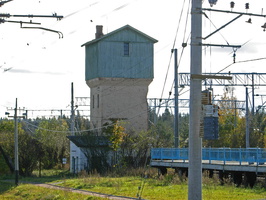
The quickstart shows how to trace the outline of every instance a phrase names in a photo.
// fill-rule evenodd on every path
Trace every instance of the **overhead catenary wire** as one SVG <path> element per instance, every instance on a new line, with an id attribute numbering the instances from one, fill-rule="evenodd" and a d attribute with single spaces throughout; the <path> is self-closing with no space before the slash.
<path id="1" fill-rule="evenodd" d="M 58 21 L 54 24 L 51 24 L 52 28 L 53 27 L 59 23 L 63 23 L 70 18 L 79 13 L 85 11 L 93 6 L 97 6 L 96 5 L 101 3 L 105 1 L 102 0 L 101 0 L 90 3 L 87 5 L 77 10 L 67 14 L 66 15 L 62 20 Z M 115 8 L 113 9 L 109 12 L 109 11 L 105 13 L 100 16 L 97 12 L 97 16 L 93 18 L 102 18 L 103 16 L 107 16 L 113 13 L 121 10 L 138 0 L 131 0 L 125 5 L 121 5 L 121 2 L 119 6 L 115 5 Z M 12 54 L 8 60 L 5 60 L 5 63 L 7 63 L 7 65 L 12 65 L 12 67 L 8 68 L 6 68 L 10 70 L 15 68 L 17 67 L 13 65 L 15 64 L 9 64 L 13 62 L 14 62 L 14 54 Z M 80 27 L 84 27 L 84 25 L 81 25 L 73 31 L 68 32 L 70 33 L 64 34 L 64 38 L 65 38 L 74 32 L 76 32 Z M 33 44 L 34 43 L 40 43 L 40 41 L 44 41 L 37 38 L 33 38 L 35 37 L 29 39 L 34 40 Z M 48 42 L 48 44 L 53 45 L 58 42 L 57 40 L 53 40 L 50 42 Z M 21 63 L 25 61 L 25 57 L 16 62 L 20 62 Z M 47 46 L 47 41 L 45 41 L 45 46 Z M 65 26 L 61 28 L 68 27 L 69 26 Z M 32 42 L 28 42 L 28 44 L 30 43 Z M 41 33 L 44 34 L 44 33 L 45 32 Z"/>
<path id="2" fill-rule="evenodd" d="M 116 11 L 122 9 L 122 7 L 126 7 L 124 6 L 120 7 L 118 8 L 120 9 L 116 9 L 113 11 Z M 132 68 L 134 67 L 133 65 Z M 144 68 L 143 70 L 145 70 Z M 140 71 L 139 73 L 141 73 Z"/>
<path id="3" fill-rule="evenodd" d="M 175 36 L 172 47 L 172 49 L 174 49 L 176 41 L 180 26 L 182 17 L 183 15 L 184 8 L 185 2 L 185 0 L 183 0 L 183 3 L 181 11 L 179 18 L 179 20 L 176 31 Z M 170 57 L 168 64 L 167 71 L 165 77 L 163 86 L 161 94 L 161 97 L 160 98 L 162 99 L 164 92 L 166 84 L 166 82 L 167 80 L 170 67 L 170 65 L 172 58 L 172 54 L 171 52 Z"/>
<path id="4" fill-rule="evenodd" d="M 26 124 L 35 128 L 38 129 L 45 131 L 57 133 L 71 133 L 71 131 L 69 130 L 55 130 L 39 127 L 39 126 L 29 122 L 28 120 L 24 120 L 22 121 L 26 123 Z M 104 125 L 100 127 L 92 128 L 84 130 L 77 130 L 75 131 L 74 129 L 74 133 L 78 133 L 91 132 L 104 129 L 105 128 L 112 126 L 116 123 L 114 122 L 109 123 L 111 124 Z M 145 112 L 144 110 L 142 113 L 139 113 L 134 116 L 132 116 L 126 120 L 130 120 L 138 117 L 143 113 L 146 113 Z M 40 120 L 42 120 L 41 118 Z"/>
<path id="5" fill-rule="evenodd" d="M 187 44 L 191 34 L 191 31 L 189 34 L 186 40 L 185 36 L 186 38 L 186 33 L 188 25 L 188 20 L 190 11 L 189 7 L 190 9 L 191 4 L 191 0 L 189 0 L 189 2 L 187 12 L 185 23 L 184 27 L 185 27 L 183 35 L 182 46 L 181 50 L 182 49 L 180 56 L 178 60 L 178 67 L 177 65 L 178 69 L 180 67 L 183 56 L 184 50 L 187 46 Z M 172 92 L 174 85 L 174 79 L 170 90 L 168 99 L 170 99 L 170 95 Z"/>
<path id="6" fill-rule="evenodd" d="M 256 61 L 265 60 L 266 58 L 266 57 L 262 57 L 260 58 L 256 58 L 247 60 L 237 61 L 230 64 L 220 70 L 215 74 L 217 74 L 221 73 L 221 72 L 235 64 L 241 63 L 252 62 Z"/>
<path id="7" fill-rule="evenodd" d="M 186 1 L 184 0 L 183 3 L 181 11 L 179 18 L 179 19 L 176 31 L 172 47 L 173 50 L 175 48 L 175 44 L 176 44 L 177 37 L 181 23 L 182 18 L 184 9 L 185 7 L 185 3 Z M 160 99 L 162 99 L 166 85 L 166 84 L 168 77 L 170 67 L 173 53 L 171 50 L 171 52 L 168 64 L 167 70 L 164 81 L 163 88 L 161 94 Z M 183 38 L 183 44 L 184 44 L 184 40 L 186 32 L 187 25 L 189 12 L 189 8 L 191 3 L 191 0 L 189 0 L 187 12 L 185 23 L 185 26 Z M 170 94 L 172 90 L 172 88 L 169 93 L 168 99 L 169 97 L 170 99 Z M 160 107 L 159 105 L 158 114 L 160 111 Z M 186 46 L 183 46 L 183 47 L 184 48 Z M 179 64 L 178 65 L 179 67 Z"/>
<path id="8" fill-rule="evenodd" d="M 114 11 L 121 10 L 119 9 L 114 9 Z M 121 8 L 121 7 L 117 7 L 120 8 Z M 121 6 L 123 7 L 125 6 Z"/>
<path id="9" fill-rule="evenodd" d="M 254 61 L 257 61 L 266 60 L 266 57 L 263 57 L 259 58 L 249 59 L 247 60 L 237 61 L 234 63 L 232 63 L 226 66 L 214 74 L 216 74 L 216 75 L 222 72 L 227 69 L 233 65 L 235 65 L 239 63 L 256 62 Z M 190 89 L 189 89 L 185 91 L 180 94 L 181 95 L 182 95 L 190 91 Z"/>

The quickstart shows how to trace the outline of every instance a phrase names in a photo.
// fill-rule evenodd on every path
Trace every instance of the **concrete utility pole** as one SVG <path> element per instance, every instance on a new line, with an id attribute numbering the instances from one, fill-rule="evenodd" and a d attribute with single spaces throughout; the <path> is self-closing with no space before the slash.
<path id="1" fill-rule="evenodd" d="M 201 100 L 202 80 L 191 77 L 190 96 L 190 115 L 189 122 L 190 120 L 189 131 L 189 158 L 188 181 L 188 200 L 202 200 L 202 140 L 200 136 L 200 127 L 201 105 Z M 201 44 L 202 40 L 202 9 L 202 0 L 192 0 L 191 17 L 191 64 L 190 69 L 191 75 L 202 75 L 202 48 Z"/>
<path id="2" fill-rule="evenodd" d="M 206 79 L 218 79 L 231 80 L 232 77 L 217 76 L 209 75 L 202 75 L 202 46 L 214 46 L 221 47 L 240 48 L 240 45 L 236 45 L 206 44 L 202 44 L 202 39 L 206 39 L 217 32 L 224 28 L 239 18 L 244 15 L 253 16 L 266 17 L 266 15 L 238 12 L 228 11 L 209 9 L 202 8 L 202 0 L 192 0 L 191 17 L 191 53 L 190 82 L 190 109 L 189 152 L 189 167 L 188 174 L 189 178 L 188 197 L 189 200 L 201 200 L 202 198 L 202 140 L 200 137 L 200 127 L 201 105 L 201 80 Z M 202 35 L 202 15 L 204 11 L 213 11 L 225 13 L 238 14 L 234 19 L 222 26 L 212 33 L 207 36 L 203 38 Z M 209 0 L 209 4 L 213 5 L 218 1 L 216 0 Z M 252 76 L 252 84 L 254 88 L 254 73 Z M 266 29 L 266 22 L 262 27 L 265 32 Z M 246 7 L 249 7 L 249 4 L 246 4 Z M 254 102 L 253 104 L 253 111 L 254 109 Z"/>
<path id="3" fill-rule="evenodd" d="M 12 116 L 11 117 L 9 112 L 4 113 L 9 117 L 14 118 L 14 153 L 15 171 L 15 183 L 16 187 L 18 185 L 19 173 L 19 159 L 18 142 L 18 118 L 25 118 L 25 114 L 24 112 L 23 116 L 18 116 L 18 110 L 20 111 L 24 111 L 24 107 L 23 109 L 18 108 L 17 105 L 17 97 L 15 101 L 14 115 Z M 10 110 L 14 110 L 12 109 L 7 109 Z"/>
<path id="4" fill-rule="evenodd" d="M 178 83 L 178 71 L 177 54 L 177 49 L 173 49 L 172 51 L 174 52 L 174 69 L 175 78 L 174 76 L 175 84 L 175 105 L 174 126 L 174 147 L 177 148 L 179 147 L 179 103 L 178 105 L 179 100 Z"/>
<path id="5" fill-rule="evenodd" d="M 71 121 L 70 126 L 71 136 L 74 136 L 75 134 L 75 116 L 74 99 L 74 86 L 72 81 L 71 86 L 71 117 L 70 115 Z M 70 142 L 70 171 L 75 174 L 77 172 L 76 167 L 77 163 L 77 159 L 75 155 L 77 150 L 77 148 L 75 144 L 71 141 Z"/>
<path id="6" fill-rule="evenodd" d="M 15 185 L 18 185 L 19 170 L 19 166 L 18 151 L 18 122 L 17 117 L 18 119 L 17 110 L 17 99 L 16 97 L 15 106 L 15 110 L 14 108 L 15 113 L 14 114 L 15 130 L 14 136 L 15 142 L 15 150 L 14 148 L 15 152 Z"/>
<path id="7" fill-rule="evenodd" d="M 74 103 L 74 90 L 73 81 L 71 84 L 71 135 L 74 136 L 75 118 L 75 114 Z"/>

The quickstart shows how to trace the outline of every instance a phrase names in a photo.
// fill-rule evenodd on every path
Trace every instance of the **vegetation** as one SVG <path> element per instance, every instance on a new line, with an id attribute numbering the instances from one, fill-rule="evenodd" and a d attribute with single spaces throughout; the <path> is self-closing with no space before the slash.
<path id="1" fill-rule="evenodd" d="M 7 164 L 6 163 L 6 162 L 2 153 L 0 151 L 0 173 L 1 171 L 0 176 L 2 174 L 6 174 L 10 173 L 10 171 Z"/>
<path id="2" fill-rule="evenodd" d="M 220 107 L 219 114 L 219 140 L 214 140 L 204 141 L 203 146 L 220 147 L 240 148 L 238 147 L 246 148 L 246 117 L 237 106 L 237 99 L 234 95 L 234 87 L 225 87 L 224 94 L 221 99 L 218 106 Z M 250 140 L 249 138 L 250 147 L 266 148 L 266 133 L 265 135 L 266 127 L 266 113 L 262 110 L 258 110 L 253 116 L 248 109 L 249 117 L 249 126 Z"/>
<path id="3" fill-rule="evenodd" d="M 1 183 L 1 186 L 3 186 L 3 188 L 8 188 L 10 189 L 3 193 L 1 188 L 0 191 L 0 199 L 12 199 L 21 200 L 25 199 L 32 200 L 40 199 L 41 200 L 54 199 L 59 200 L 72 199 L 97 200 L 105 199 L 106 198 L 102 198 L 90 196 L 84 194 L 74 193 L 70 191 L 55 190 L 41 187 L 33 185 L 28 184 L 24 184 L 20 185 L 17 187 L 13 187 L 9 188 L 10 186 L 11 185 L 5 183 Z"/>
<path id="4" fill-rule="evenodd" d="M 114 173 L 104 177 L 96 173 L 92 174 L 80 173 L 79 177 L 75 178 L 67 177 L 70 175 L 59 171 L 52 171 L 52 173 L 45 171 L 48 176 L 38 177 L 24 178 L 19 181 L 36 182 L 45 182 L 56 185 L 72 188 L 91 191 L 119 196 L 123 196 L 155 200 L 166 200 L 187 199 L 187 192 L 188 190 L 186 177 L 181 177 L 172 171 L 170 171 L 166 176 L 158 176 L 155 169 L 151 169 L 145 170 L 145 176 L 140 175 L 144 172 L 142 169 L 127 170 L 126 174 L 121 177 Z M 101 199 L 94 197 L 72 193 L 69 191 L 63 191 L 44 188 L 29 184 L 22 184 L 15 188 L 10 182 L 5 182 L 0 179 L 0 199 L 51 199 Z M 258 185 L 252 189 L 241 187 L 235 187 L 228 179 L 223 187 L 221 186 L 217 176 L 211 179 L 206 176 L 203 176 L 203 199 L 213 200 L 211 199 L 219 200 L 232 199 L 236 200 L 249 199 L 262 199 L 266 197 L 266 190 Z M 54 175 L 56 172 L 57 176 Z"/>
<path id="5" fill-rule="evenodd" d="M 69 157 L 69 142 L 66 137 L 68 134 L 68 125 L 66 120 L 53 118 L 48 120 L 46 119 L 37 119 L 33 121 L 23 121 L 19 124 L 18 129 L 19 145 L 19 157 L 20 175 L 25 176 L 31 175 L 33 170 L 42 168 L 47 169 L 51 169 L 55 167 L 59 167 L 63 157 Z M 14 154 L 14 121 L 5 119 L 0 121 L 0 145 L 4 153 L 9 159 L 9 164 L 13 166 Z M 4 172 L 1 169 L 0 174 Z"/>
<path id="6" fill-rule="evenodd" d="M 77 135 L 81 136 L 90 149 L 82 148 L 89 161 L 88 166 L 88 171 L 92 171 L 105 172 L 112 169 L 118 171 L 121 166 L 132 167 L 136 168 L 144 166 L 149 160 L 149 152 L 150 148 L 165 147 L 174 147 L 174 116 L 167 107 L 162 114 L 158 115 L 151 109 L 149 113 L 150 126 L 148 131 L 136 133 L 126 131 L 123 126 L 123 122 L 116 119 L 107 124 L 105 129 L 102 130 L 104 134 L 99 137 L 98 131 L 83 131 L 91 129 L 89 120 L 78 115 L 75 120 L 76 131 L 80 131 Z M 62 167 L 62 158 L 69 158 L 69 141 L 67 138 L 70 132 L 70 120 L 65 117 L 48 119 L 40 118 L 25 121 L 21 120 L 18 127 L 19 137 L 19 158 L 20 174 L 24 176 L 30 176 L 33 170 L 60 168 Z M 226 87 L 224 94 L 218 106 L 220 107 L 219 116 L 219 140 L 203 140 L 203 146 L 210 147 L 229 147 L 234 148 L 245 147 L 246 119 L 239 109 L 236 109 L 236 103 L 237 98 L 234 95 L 234 88 Z M 266 114 L 263 109 L 258 108 L 254 116 L 249 116 L 250 120 L 250 146 L 266 148 Z M 14 120 L 1 119 L 0 124 L 0 146 L 10 161 L 14 160 Z M 179 137 L 180 147 L 188 147 L 189 121 L 189 114 L 179 114 Z M 112 153 L 113 159 L 111 163 L 107 160 Z M 0 173 L 6 173 L 6 166 L 5 169 L 0 168 Z M 0 161 L 3 162 L 3 158 L 0 155 Z M 12 161 L 8 164 L 12 165 Z"/>
<path id="7" fill-rule="evenodd" d="M 150 148 L 165 147 L 174 147 L 174 116 L 167 107 L 163 113 L 157 116 L 151 109 L 149 119 L 155 123 L 150 123 L 149 130 L 140 132 L 128 132 L 124 129 L 122 121 L 116 120 L 111 121 L 102 131 L 100 136 L 99 131 L 88 131 L 90 127 L 90 121 L 77 115 L 75 123 L 77 134 L 89 148 L 82 148 L 88 159 L 88 167 L 87 172 L 83 172 L 84 176 L 74 179 L 70 179 L 68 174 L 56 174 L 60 176 L 45 176 L 45 169 L 62 169 L 62 158 L 69 158 L 69 141 L 67 137 L 70 132 L 70 120 L 66 118 L 37 119 L 24 121 L 20 121 L 18 128 L 19 140 L 19 157 L 20 175 L 26 177 L 34 177 L 21 180 L 42 182 L 61 181 L 61 185 L 98 192 L 135 197 L 137 195 L 147 199 L 187 199 L 187 189 L 186 177 L 179 177 L 174 174 L 159 177 L 153 174 L 145 174 L 145 179 L 143 173 L 133 173 L 129 176 L 119 177 L 129 173 L 130 169 L 137 169 L 148 166 L 150 155 Z M 236 106 L 236 99 L 233 88 L 226 88 L 219 104 L 219 140 L 203 140 L 203 146 L 236 148 L 245 147 L 246 117 Z M 258 186 L 252 189 L 244 188 L 235 188 L 229 183 L 223 186 L 213 180 L 205 178 L 203 185 L 203 198 L 208 199 L 257 199 L 266 197 L 265 190 Z M 0 124 L 0 176 L 11 173 L 14 157 L 14 120 L 1 119 Z M 250 147 L 266 148 L 266 112 L 262 109 L 258 108 L 254 115 L 250 115 Z M 25 197 L 29 199 L 38 199 L 37 193 L 43 189 L 30 185 L 21 185 L 15 189 L 12 184 L 1 182 L 0 192 L 0 198 L 8 198 L 8 195 L 14 196 L 18 199 Z M 188 147 L 189 121 L 189 114 L 179 114 L 179 131 L 180 147 Z M 42 192 L 49 195 L 43 199 L 60 199 L 64 193 L 48 192 L 44 188 Z M 82 198 L 90 198 L 84 197 L 72 197 L 67 194 L 67 198 L 71 199 Z M 30 190 L 34 191 L 30 195 L 26 192 Z M 88 172 L 95 175 L 87 175 Z M 10 161 L 7 165 L 6 160 Z M 112 158 L 110 163 L 110 154 Z"/>
<path id="8" fill-rule="evenodd" d="M 53 119 L 46 120 L 44 119 L 39 122 L 38 127 L 35 131 L 35 135 L 40 145 L 37 146 L 41 147 L 39 153 L 41 158 L 42 158 L 39 162 L 42 164 L 44 169 L 51 169 L 55 167 L 60 163 L 61 163 L 63 158 L 65 157 L 69 157 L 69 141 L 66 136 L 69 135 L 69 127 L 66 120 L 62 119 L 58 119 L 52 118 Z"/>

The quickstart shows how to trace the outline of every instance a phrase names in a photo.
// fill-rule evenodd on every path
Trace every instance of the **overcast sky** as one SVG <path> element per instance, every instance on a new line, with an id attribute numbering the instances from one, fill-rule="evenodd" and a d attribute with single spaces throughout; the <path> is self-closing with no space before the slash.
<path id="1" fill-rule="evenodd" d="M 188 40 L 190 33 L 190 13 L 189 0 L 168 0 L 164 1 L 144 0 L 80 0 L 76 1 L 64 0 L 15 0 L 0 7 L 1 13 L 18 14 L 32 14 L 51 15 L 55 13 L 65 16 L 60 22 L 55 19 L 25 18 L 9 18 L 5 20 L 40 22 L 42 27 L 62 32 L 64 37 L 60 39 L 57 33 L 34 29 L 21 29 L 19 23 L 0 23 L 0 89 L 1 93 L 0 104 L 0 117 L 5 112 L 7 107 L 14 107 L 16 97 L 20 106 L 29 109 L 69 109 L 70 100 L 71 82 L 74 82 L 75 97 L 89 96 L 89 89 L 85 82 L 85 49 L 80 46 L 84 43 L 94 39 L 96 25 L 103 25 L 103 30 L 105 34 L 128 24 L 154 38 L 160 41 L 155 44 L 154 56 L 154 80 L 149 89 L 148 97 L 167 98 L 173 82 L 173 58 L 170 62 L 171 48 L 177 48 L 180 61 L 179 72 L 189 72 L 190 67 L 189 44 L 190 39 L 181 57 L 182 42 Z M 208 39 L 205 43 L 244 45 L 236 53 L 236 61 L 246 60 L 265 57 L 266 34 L 261 27 L 266 21 L 264 17 L 251 17 L 252 24 L 246 23 L 250 16 L 243 16 Z M 203 49 L 203 72 L 216 73 L 233 62 L 232 49 L 226 48 L 213 47 Z M 203 16 L 203 37 L 233 19 L 237 15 L 205 11 L 209 19 Z M 265 60 L 242 64 L 234 64 L 222 72 L 254 72 L 265 73 Z M 249 12 L 259 14 L 266 14 L 266 2 L 261 0 L 251 0 Z M 231 10 L 230 5 L 231 0 L 218 0 L 217 4 L 211 8 L 225 10 Z M 246 12 L 244 0 L 235 0 L 235 7 L 233 11 Z M 205 0 L 202 7 L 210 8 L 209 2 Z M 266 94 L 266 90 L 258 87 L 257 91 Z M 240 100 L 244 100 L 244 92 L 240 92 L 243 96 L 239 95 Z M 188 92 L 179 98 L 188 98 Z M 170 63 L 169 73 L 166 78 L 167 70 Z M 163 93 L 163 86 L 166 79 L 166 86 Z M 216 94 L 221 93 L 218 88 Z M 22 26 L 31 26 L 25 24 Z"/>

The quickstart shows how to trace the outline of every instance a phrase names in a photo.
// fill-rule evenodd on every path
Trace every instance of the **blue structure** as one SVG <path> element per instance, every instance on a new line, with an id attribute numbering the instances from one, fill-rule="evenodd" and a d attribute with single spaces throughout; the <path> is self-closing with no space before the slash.
<path id="1" fill-rule="evenodd" d="M 202 160 L 206 160 L 210 163 L 212 163 L 212 161 L 221 161 L 225 164 L 231 162 L 229 161 L 239 162 L 239 166 L 240 165 L 244 162 L 255 163 L 258 165 L 262 165 L 262 164 L 266 163 L 266 149 L 256 148 L 247 148 L 249 149 L 243 148 L 203 148 L 202 151 Z M 155 148 L 151 150 L 151 160 L 188 160 L 188 149 L 186 148 Z"/>
<path id="2" fill-rule="evenodd" d="M 219 138 L 219 118 L 217 117 L 204 117 L 204 139 L 209 140 L 215 140 Z"/>
<path id="3" fill-rule="evenodd" d="M 202 170 L 208 171 L 211 178 L 215 171 L 219 174 L 219 178 L 222 184 L 223 184 L 225 178 L 231 177 L 234 183 L 238 186 L 243 183 L 252 187 L 253 187 L 256 181 L 258 175 L 264 176 L 266 181 L 266 149 L 256 148 L 247 148 L 249 149 L 241 148 L 202 148 Z M 183 174 L 188 175 L 188 166 L 189 161 L 188 156 L 188 148 L 153 148 L 151 151 L 151 159 L 150 166 L 154 167 L 159 169 L 162 174 L 167 173 L 167 168 L 174 168 L 179 174 Z"/>
<path id="4" fill-rule="evenodd" d="M 116 30 L 104 35 L 102 32 L 102 26 L 97 26 L 96 38 L 95 39 L 84 44 L 81 46 L 85 46 L 86 56 L 85 64 L 86 62 L 85 71 L 86 81 L 91 80 L 95 78 L 124 78 L 147 79 L 153 79 L 154 75 L 153 70 L 153 49 L 154 43 L 158 42 L 157 40 L 151 37 L 136 29 L 129 25 L 126 25 Z"/>

